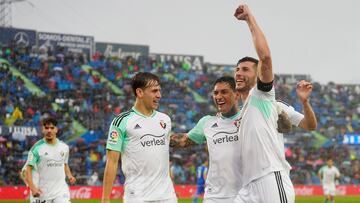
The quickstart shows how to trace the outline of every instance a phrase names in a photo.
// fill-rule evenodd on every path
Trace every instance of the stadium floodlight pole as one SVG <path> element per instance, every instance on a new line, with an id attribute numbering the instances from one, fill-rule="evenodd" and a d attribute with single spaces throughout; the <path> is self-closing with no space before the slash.
<path id="1" fill-rule="evenodd" d="M 0 26 L 3 27 L 12 27 L 12 15 L 11 4 L 13 3 L 26 2 L 30 4 L 33 8 L 33 4 L 29 1 L 25 0 L 0 0 Z"/>

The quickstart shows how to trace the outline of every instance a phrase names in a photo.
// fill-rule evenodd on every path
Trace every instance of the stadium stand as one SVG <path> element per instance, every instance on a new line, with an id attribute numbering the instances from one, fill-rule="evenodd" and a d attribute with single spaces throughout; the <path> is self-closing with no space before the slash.
<path id="1" fill-rule="evenodd" d="M 103 53 L 97 52 L 89 59 L 79 54 L 66 51 L 61 47 L 57 47 L 53 50 L 42 47 L 18 47 L 14 44 L 1 46 L 0 89 L 0 125 L 9 129 L 13 126 L 38 127 L 41 118 L 48 115 L 55 116 L 60 122 L 60 139 L 65 140 L 71 147 L 69 164 L 80 185 L 100 185 L 105 164 L 105 141 L 109 124 L 114 116 L 130 108 L 134 98 L 129 83 L 130 78 L 138 71 L 148 71 L 160 76 L 162 83 L 162 97 L 160 110 L 171 116 L 174 132 L 188 132 L 204 114 L 213 114 L 216 110 L 212 104 L 210 88 L 214 79 L 224 73 L 220 71 L 215 71 L 211 64 L 205 64 L 203 71 L 193 70 L 190 64 L 171 60 L 161 61 L 148 57 L 132 58 L 106 57 Z M 306 133 L 297 128 L 291 134 L 286 136 L 286 157 L 293 167 L 291 177 L 294 184 L 319 184 L 317 173 L 327 156 L 331 155 L 342 173 L 340 183 L 360 185 L 360 145 L 343 144 L 344 134 L 360 134 L 360 85 L 320 84 L 313 81 L 314 85 L 311 101 L 319 123 L 317 131 Z M 24 163 L 29 149 L 41 136 L 37 128 L 36 136 L 24 136 L 20 133 L 9 132 L 5 134 L 4 129 L 0 138 L 0 185 L 24 185 L 19 176 L 19 172 Z M 171 167 L 175 176 L 174 183 L 185 184 L 195 184 L 195 168 L 202 163 L 207 154 L 204 146 L 200 145 L 184 150 L 171 151 Z M 276 85 L 278 98 L 294 106 L 296 110 L 302 111 L 300 103 L 296 99 L 295 82 L 302 77 L 289 79 L 287 75 L 277 75 Z M 119 169 L 115 185 L 121 185 L 124 181 L 124 176 Z M 226 74 L 232 74 L 232 68 L 222 68 Z"/>

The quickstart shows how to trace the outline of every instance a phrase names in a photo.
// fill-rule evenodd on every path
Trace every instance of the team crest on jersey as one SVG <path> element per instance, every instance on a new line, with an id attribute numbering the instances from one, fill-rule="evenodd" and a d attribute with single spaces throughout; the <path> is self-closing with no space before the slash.
<path id="1" fill-rule="evenodd" d="M 234 125 L 238 128 L 240 127 L 241 119 L 243 118 L 239 118 L 234 121 Z"/>
<path id="2" fill-rule="evenodd" d="M 62 150 L 60 153 L 61 157 L 65 156 L 64 155 L 64 152 Z"/>
<path id="3" fill-rule="evenodd" d="M 116 130 L 112 130 L 109 135 L 109 141 L 108 139 L 109 143 L 113 144 L 117 144 L 119 137 L 119 135 L 117 131 Z"/>
<path id="4" fill-rule="evenodd" d="M 160 126 L 164 129 L 166 128 L 166 124 L 162 119 L 160 122 Z"/>

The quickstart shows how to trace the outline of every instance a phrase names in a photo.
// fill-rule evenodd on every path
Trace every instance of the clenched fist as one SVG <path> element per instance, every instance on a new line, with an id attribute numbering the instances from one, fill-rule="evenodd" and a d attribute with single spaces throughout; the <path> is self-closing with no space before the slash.
<path id="1" fill-rule="evenodd" d="M 246 21 L 248 20 L 250 15 L 251 15 L 250 11 L 247 5 L 243 4 L 245 5 L 240 5 L 236 10 L 234 15 L 238 20 L 242 20 Z"/>

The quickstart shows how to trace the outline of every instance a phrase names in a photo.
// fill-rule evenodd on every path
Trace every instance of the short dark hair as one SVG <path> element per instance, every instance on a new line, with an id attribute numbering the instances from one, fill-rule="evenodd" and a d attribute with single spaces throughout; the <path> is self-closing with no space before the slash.
<path id="1" fill-rule="evenodd" d="M 160 81 L 159 77 L 154 74 L 147 72 L 139 72 L 133 77 L 131 81 L 131 85 L 134 95 L 137 96 L 136 93 L 136 89 L 139 88 L 143 89 L 151 85 L 152 82 L 157 82 L 160 86 Z"/>
<path id="2" fill-rule="evenodd" d="M 255 63 L 257 66 L 259 61 L 256 59 L 252 57 L 246 56 L 242 58 L 237 62 L 237 67 L 240 63 L 244 62 L 248 62 L 247 61 Z"/>
<path id="3" fill-rule="evenodd" d="M 223 76 L 217 79 L 216 80 L 213 85 L 213 89 L 214 88 L 216 84 L 221 83 L 225 83 L 229 84 L 229 85 L 233 91 L 236 91 L 236 83 L 234 77 L 228 76 Z"/>
<path id="4" fill-rule="evenodd" d="M 57 126 L 57 120 L 55 118 L 51 117 L 46 117 L 48 118 L 44 118 L 42 121 L 42 125 L 45 126 L 51 124 L 55 126 Z"/>

